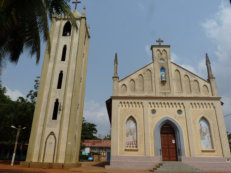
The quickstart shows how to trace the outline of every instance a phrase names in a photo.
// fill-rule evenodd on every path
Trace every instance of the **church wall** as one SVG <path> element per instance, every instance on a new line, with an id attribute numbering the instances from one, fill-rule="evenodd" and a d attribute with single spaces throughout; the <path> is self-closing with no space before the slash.
<path id="1" fill-rule="evenodd" d="M 151 155 L 160 155 L 160 151 L 156 151 L 156 147 L 155 146 L 157 141 L 155 141 L 155 136 L 154 132 L 157 125 L 160 120 L 166 117 L 168 117 L 174 120 L 178 123 L 181 128 L 183 132 L 184 139 L 183 143 L 184 143 L 185 156 L 189 156 L 189 150 L 188 137 L 186 121 L 185 116 L 184 104 L 183 102 L 175 101 L 170 101 L 157 100 L 153 101 L 148 101 L 149 105 L 148 110 L 148 115 L 149 121 L 148 119 L 149 125 L 149 138 L 153 140 L 150 140 Z M 178 110 L 182 110 L 182 113 L 180 114 L 177 113 Z M 157 111 L 153 114 L 153 110 Z"/>
<path id="2" fill-rule="evenodd" d="M 120 126 L 119 129 L 118 136 L 120 137 L 118 141 L 119 141 L 119 155 L 134 156 L 144 156 L 144 131 L 143 106 L 142 102 L 136 101 L 126 100 L 128 101 L 121 101 L 119 104 L 119 112 L 118 110 L 119 117 L 118 121 Z M 126 148 L 126 121 L 127 121 L 129 117 L 133 117 L 135 119 L 137 126 L 137 149 L 130 149 Z"/>
<path id="3" fill-rule="evenodd" d="M 173 63 L 170 64 L 172 64 L 173 82 L 175 84 L 174 87 L 174 95 L 179 96 L 212 96 L 211 87 L 209 82 L 188 71 L 177 65 Z M 178 71 L 180 75 L 180 79 L 177 77 L 176 72 L 177 71 Z M 186 79 L 190 79 L 189 80 L 190 85 L 188 87 L 188 83 Z M 181 85 L 182 88 L 182 91 L 179 89 Z M 180 86 L 179 81 L 181 82 L 181 84 Z M 178 89 L 177 87 L 178 85 Z"/>
<path id="4" fill-rule="evenodd" d="M 120 80 L 119 85 L 119 94 L 117 94 L 123 96 L 126 95 L 126 96 L 133 95 L 154 95 L 154 91 L 153 69 L 152 64 L 150 64 L 132 74 L 128 77 L 124 78 L 125 79 Z"/>
<path id="5" fill-rule="evenodd" d="M 194 156 L 205 156 L 223 156 L 221 145 L 221 141 L 217 121 L 215 108 L 213 103 L 209 102 L 192 102 L 190 105 L 190 111 L 193 128 L 193 132 L 194 136 L 193 135 L 194 141 L 194 152 L 195 152 Z M 213 147 L 209 149 L 206 149 L 202 148 L 201 143 L 200 133 L 199 128 L 199 122 L 201 118 L 205 118 L 208 122 L 210 127 L 211 138 Z"/>

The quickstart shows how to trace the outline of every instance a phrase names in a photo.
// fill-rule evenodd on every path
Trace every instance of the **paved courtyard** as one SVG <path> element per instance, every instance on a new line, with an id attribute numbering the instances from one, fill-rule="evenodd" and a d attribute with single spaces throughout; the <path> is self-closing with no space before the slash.
<path id="1" fill-rule="evenodd" d="M 125 171 L 119 170 L 106 170 L 99 162 L 98 164 L 92 163 L 85 163 L 87 162 L 82 163 L 82 166 L 78 168 L 64 169 L 52 169 L 34 168 L 26 168 L 22 167 L 18 164 L 12 166 L 11 167 L 9 163 L 1 162 L 0 163 L 0 173 L 69 173 L 73 172 L 84 173 L 149 173 L 152 171 L 133 171 L 129 170 Z M 211 173 L 219 173 L 217 172 L 208 172 Z M 230 172 L 231 173 L 231 169 Z"/>

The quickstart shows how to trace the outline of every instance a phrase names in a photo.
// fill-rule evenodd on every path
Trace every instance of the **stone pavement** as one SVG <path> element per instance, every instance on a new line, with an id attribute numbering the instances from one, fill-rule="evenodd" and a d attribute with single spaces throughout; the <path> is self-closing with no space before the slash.
<path id="1" fill-rule="evenodd" d="M 21 167 L 21 166 L 17 164 L 13 166 L 10 166 L 10 163 L 4 163 L 0 162 L 0 173 L 75 173 L 73 172 L 82 173 L 151 173 L 151 171 L 142 171 L 118 170 L 105 170 L 104 165 L 99 163 L 98 164 L 86 162 L 82 163 L 82 166 L 78 168 L 64 169 L 52 169 L 34 168 L 29 168 Z M 219 173 L 217 172 L 208 172 L 211 173 Z M 231 171 L 229 172 L 231 173 Z"/>

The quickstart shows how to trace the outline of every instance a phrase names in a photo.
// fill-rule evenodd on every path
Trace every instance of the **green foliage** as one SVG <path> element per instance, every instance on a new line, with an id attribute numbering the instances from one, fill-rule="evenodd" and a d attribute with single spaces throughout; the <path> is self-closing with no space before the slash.
<path id="1" fill-rule="evenodd" d="M 96 125 L 92 123 L 86 122 L 85 118 L 83 118 L 82 124 L 82 128 L 81 139 L 82 141 L 86 139 L 99 139 L 95 136 L 97 132 Z"/>
<path id="2" fill-rule="evenodd" d="M 38 85 L 39 81 L 37 76 L 37 80 L 36 78 L 35 83 L 34 89 L 29 92 L 28 97 L 30 100 L 24 99 L 26 98 L 20 97 L 16 100 L 18 101 L 12 101 L 9 97 L 5 95 L 6 91 L 7 90 L 3 87 L 2 86 L 0 81 L 0 137 L 0 142 L 2 143 L 11 144 L 15 142 L 15 139 L 17 130 L 10 127 L 13 126 L 18 127 L 20 124 L 22 127 L 26 127 L 26 129 L 21 131 L 19 139 L 19 143 L 28 143 L 30 135 L 34 109 L 35 107 L 35 103 L 37 95 L 34 93 L 37 93 Z"/>
<path id="3" fill-rule="evenodd" d="M 35 106 L 36 101 L 37 97 L 38 89 L 39 85 L 39 81 L 40 77 L 38 76 L 37 75 L 34 86 L 34 90 L 30 90 L 26 97 L 28 98 L 26 99 L 29 99 L 31 103 Z"/>
<path id="4" fill-rule="evenodd" d="M 231 151 L 231 133 L 228 134 L 228 140 L 230 149 Z"/>
<path id="5" fill-rule="evenodd" d="M 48 39 L 48 46 L 50 45 L 49 38 L 49 28 L 48 23 L 49 19 L 51 20 L 53 14 L 64 14 L 69 17 L 75 27 L 76 26 L 73 15 L 68 4 L 71 0 L 1 0 L 0 3 L 0 65 L 2 65 L 2 61 L 10 60 L 12 62 L 17 62 L 21 53 L 26 49 L 33 55 L 36 54 L 36 62 L 38 62 L 40 57 L 40 52 L 41 36 L 46 42 Z"/>
<path id="6" fill-rule="evenodd" d="M 104 138 L 104 140 L 111 140 L 111 134 L 107 134 Z"/>

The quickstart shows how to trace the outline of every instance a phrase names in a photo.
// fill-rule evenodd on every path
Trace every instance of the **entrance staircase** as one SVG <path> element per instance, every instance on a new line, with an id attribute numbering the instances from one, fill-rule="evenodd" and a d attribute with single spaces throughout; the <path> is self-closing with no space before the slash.
<path id="1" fill-rule="evenodd" d="M 170 161 L 167 161 L 163 162 L 156 166 L 153 170 L 153 172 L 179 172 L 196 173 L 201 172 L 200 170 L 186 164 L 181 162 Z"/>

